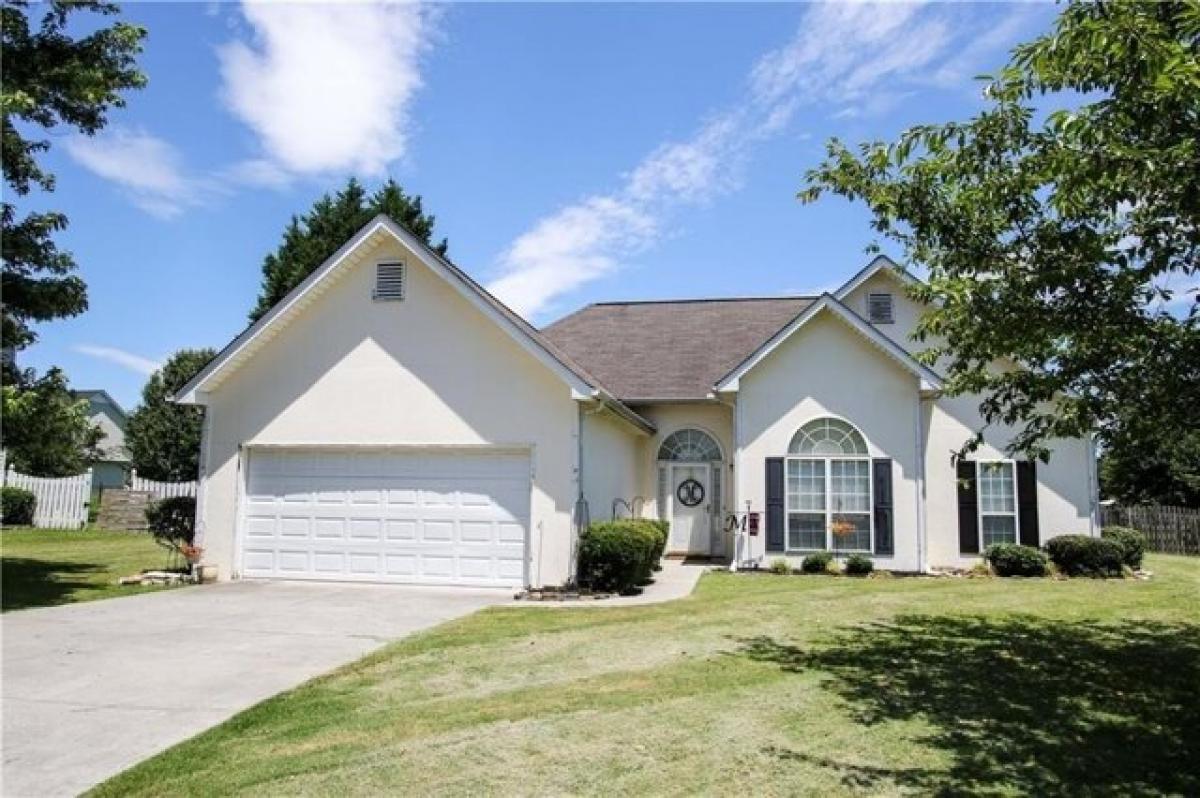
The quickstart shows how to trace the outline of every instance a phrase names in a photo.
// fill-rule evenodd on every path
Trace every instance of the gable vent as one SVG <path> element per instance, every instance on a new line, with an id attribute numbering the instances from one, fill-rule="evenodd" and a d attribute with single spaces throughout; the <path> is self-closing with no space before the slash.
<path id="1" fill-rule="evenodd" d="M 403 263 L 395 262 L 377 264 L 375 286 L 372 296 L 376 301 L 403 300 L 405 293 L 405 267 Z"/>
<path id="2" fill-rule="evenodd" d="M 867 298 L 868 320 L 873 323 L 894 323 L 894 310 L 893 295 L 889 293 L 870 293 Z"/>

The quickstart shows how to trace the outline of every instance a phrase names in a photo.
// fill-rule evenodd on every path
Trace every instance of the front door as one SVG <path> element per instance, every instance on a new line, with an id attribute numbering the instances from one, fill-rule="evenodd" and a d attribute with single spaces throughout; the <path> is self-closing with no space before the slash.
<path id="1" fill-rule="evenodd" d="M 710 551 L 711 528 L 710 511 L 712 504 L 710 493 L 709 464 L 671 464 L 671 552 L 698 555 L 708 555 Z"/>

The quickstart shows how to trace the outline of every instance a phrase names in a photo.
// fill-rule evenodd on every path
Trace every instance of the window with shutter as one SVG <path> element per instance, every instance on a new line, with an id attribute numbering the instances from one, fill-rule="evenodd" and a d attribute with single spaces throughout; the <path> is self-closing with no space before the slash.
<path id="1" fill-rule="evenodd" d="M 894 322 L 894 308 L 893 295 L 889 293 L 870 293 L 867 297 L 868 318 L 870 322 L 878 324 L 883 323 L 889 324 Z"/>
<path id="2" fill-rule="evenodd" d="M 376 264 L 376 277 L 373 298 L 378 301 L 392 301 L 403 300 L 405 295 L 405 267 L 403 263 L 394 262 Z"/>

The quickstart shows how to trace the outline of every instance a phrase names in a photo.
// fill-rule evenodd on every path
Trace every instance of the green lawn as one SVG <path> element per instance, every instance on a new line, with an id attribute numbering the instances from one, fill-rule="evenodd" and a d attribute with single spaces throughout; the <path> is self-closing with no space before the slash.
<path id="1" fill-rule="evenodd" d="M 133 594 L 163 588 L 154 586 L 120 587 L 115 584 L 120 577 L 135 574 L 146 568 L 162 568 L 171 565 L 169 555 L 147 534 L 88 529 L 79 530 L 7 529 L 0 532 L 0 607 L 6 611 L 79 602 Z"/>
<path id="2" fill-rule="evenodd" d="M 228 794 L 313 795 L 638 794 L 843 795 L 870 794 L 1200 795 L 1200 559 L 1159 556 L 1148 559 L 1153 581 L 913 579 L 708 575 L 690 599 L 638 608 L 496 608 L 419 635 L 263 704 L 120 775 L 96 789 L 96 795 Z"/>

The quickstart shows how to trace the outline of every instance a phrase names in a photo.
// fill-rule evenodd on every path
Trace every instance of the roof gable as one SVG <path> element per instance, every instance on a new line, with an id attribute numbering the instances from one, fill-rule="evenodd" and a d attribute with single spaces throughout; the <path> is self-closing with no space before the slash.
<path id="1" fill-rule="evenodd" d="M 738 390 L 740 378 L 758 365 L 784 342 L 819 314 L 827 312 L 846 323 L 849 327 L 920 380 L 922 390 L 939 390 L 942 386 L 942 380 L 936 373 L 922 364 L 890 338 L 882 333 L 847 307 L 832 294 L 826 293 L 806 308 L 731 370 L 715 382 L 714 391 L 719 392 L 730 392 Z"/>
<path id="2" fill-rule="evenodd" d="M 885 255 L 879 255 L 837 289 L 831 294 L 840 301 L 844 299 L 857 288 L 875 275 L 881 272 L 891 277 L 904 287 L 920 284 L 920 280 L 906 269 Z"/>
<path id="3" fill-rule="evenodd" d="M 421 240 L 385 215 L 379 215 L 373 219 L 258 320 L 236 337 L 203 369 L 174 395 L 173 400 L 185 404 L 203 404 L 205 392 L 213 389 L 256 353 L 268 341 L 283 330 L 290 321 L 343 274 L 362 261 L 382 238 L 391 236 L 416 256 L 421 263 L 442 278 L 521 346 L 553 371 L 568 384 L 577 398 L 599 401 L 636 426 L 648 431 L 654 429 L 653 425 L 617 402 L 599 381 L 544 339 L 533 327 L 489 293 L 460 269 L 438 255 Z"/>

